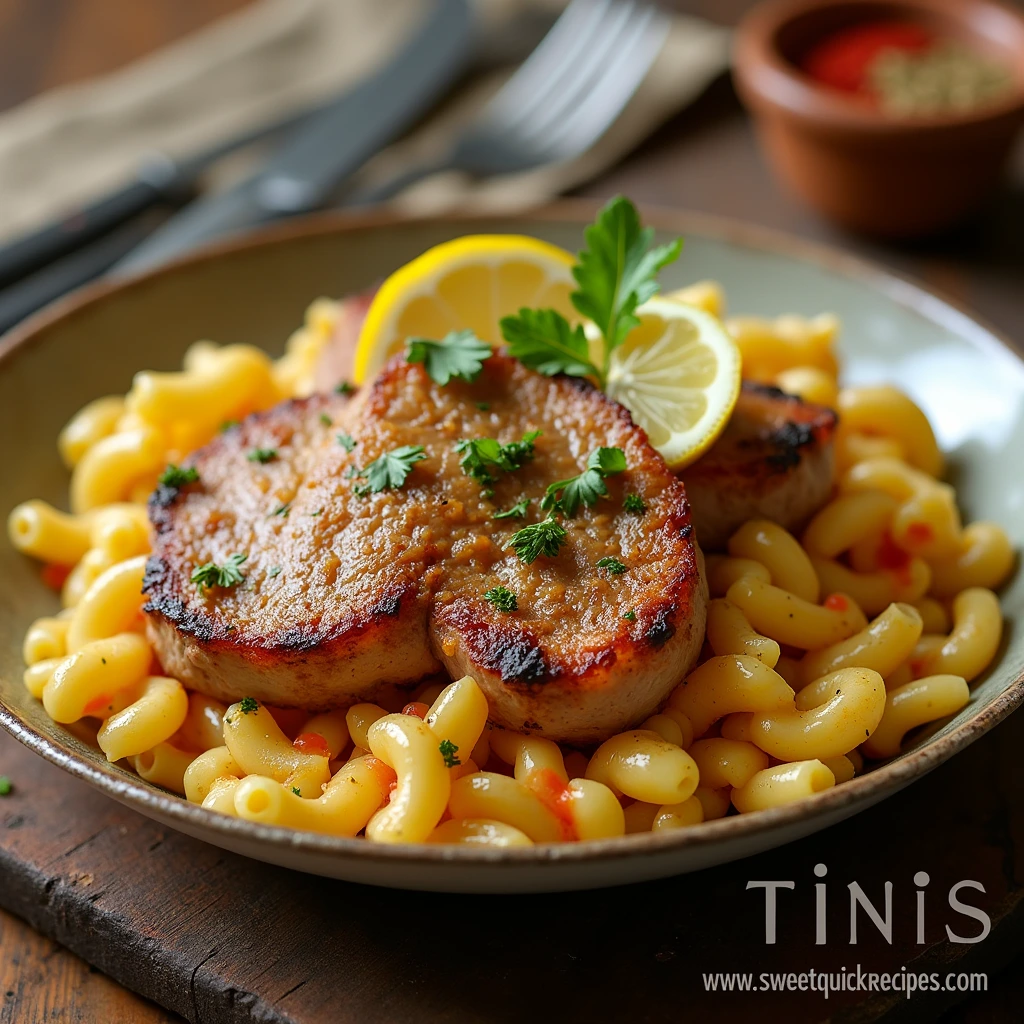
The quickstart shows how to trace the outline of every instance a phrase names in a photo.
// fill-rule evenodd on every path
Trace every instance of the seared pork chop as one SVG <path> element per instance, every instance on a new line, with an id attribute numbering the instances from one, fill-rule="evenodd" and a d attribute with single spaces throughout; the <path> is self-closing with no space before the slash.
<path id="1" fill-rule="evenodd" d="M 709 451 L 681 474 L 689 497 L 698 540 L 704 550 L 723 550 L 731 534 L 750 518 L 767 518 L 796 533 L 827 500 L 832 487 L 834 430 L 837 420 L 835 412 L 791 396 L 774 387 L 745 381 L 739 398 L 726 429 Z"/>
<path id="2" fill-rule="evenodd" d="M 749 518 L 767 518 L 792 531 L 799 530 L 828 499 L 832 486 L 835 413 L 766 385 L 746 381 L 725 432 L 705 455 L 682 472 L 699 544 L 707 551 L 724 549 L 731 534 Z M 335 332 L 322 357 L 317 373 L 318 385 L 326 390 L 349 378 L 360 329 L 375 290 L 369 290 L 341 301 Z"/>
<path id="3" fill-rule="evenodd" d="M 146 577 L 148 629 L 166 671 L 193 689 L 227 701 L 250 695 L 274 705 L 322 709 L 370 699 L 394 684 L 412 683 L 442 666 L 455 677 L 470 672 L 486 692 L 495 723 L 567 742 L 595 742 L 649 715 L 691 668 L 703 640 L 706 597 L 684 489 L 624 409 L 578 378 L 544 378 L 504 355 L 494 355 L 477 381 L 436 386 L 421 367 L 396 358 L 376 382 L 350 401 L 332 394 L 293 401 L 249 418 L 192 456 L 200 481 L 180 490 L 160 488 L 150 503 L 156 541 Z M 591 452 L 602 446 L 622 448 L 629 468 L 607 479 L 609 495 L 565 522 L 569 537 L 557 554 L 525 565 L 508 545 L 513 532 L 543 517 L 538 501 L 550 483 L 582 473 Z M 458 440 L 491 436 L 506 444 L 531 431 L 539 431 L 532 461 L 484 486 L 463 470 Z M 401 487 L 359 496 L 361 480 L 349 474 L 404 445 L 423 445 L 426 458 L 414 465 Z M 201 591 L 189 579 L 196 566 L 245 554 L 243 583 Z M 483 595 L 500 585 L 517 596 L 517 611 L 498 611 Z M 523 499 L 531 499 L 525 518 L 493 518 Z M 624 495 L 638 493 L 647 508 L 641 515 L 623 511 Z M 628 567 L 617 576 L 596 564 L 610 556 Z M 246 457 L 256 449 L 274 449 L 276 456 L 262 464 Z"/>

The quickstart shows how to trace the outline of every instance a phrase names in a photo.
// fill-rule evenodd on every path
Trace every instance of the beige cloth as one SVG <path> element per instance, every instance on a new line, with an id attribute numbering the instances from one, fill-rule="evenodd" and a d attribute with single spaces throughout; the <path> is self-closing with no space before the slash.
<path id="1" fill-rule="evenodd" d="M 426 0 L 259 0 L 253 5 L 112 75 L 50 92 L 0 116 L 0 236 L 15 234 L 131 179 L 142 157 L 156 150 L 182 156 L 332 95 L 362 76 L 400 46 L 427 9 Z M 588 153 L 569 163 L 482 182 L 444 174 L 405 192 L 397 202 L 413 212 L 436 211 L 457 202 L 461 208 L 518 208 L 546 200 L 597 174 L 633 148 L 660 123 L 696 96 L 728 64 L 728 31 L 696 19 L 678 16 L 653 69 L 615 125 Z M 503 75 L 489 75 L 472 83 L 416 132 L 377 157 L 361 174 L 363 182 L 388 173 L 412 157 L 439 152 L 463 119 L 499 85 Z M 561 7 L 565 0 L 475 0 L 490 32 L 529 7 Z"/>

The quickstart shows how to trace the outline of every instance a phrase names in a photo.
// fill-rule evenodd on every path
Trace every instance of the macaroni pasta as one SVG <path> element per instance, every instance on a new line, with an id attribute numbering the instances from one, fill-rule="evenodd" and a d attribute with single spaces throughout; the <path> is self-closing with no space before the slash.
<path id="1" fill-rule="evenodd" d="M 338 316 L 336 303 L 319 299 L 276 362 L 252 346 L 196 343 L 178 373 L 140 372 L 127 396 L 105 396 L 87 404 L 62 430 L 57 447 L 71 474 L 69 513 L 32 499 L 12 510 L 7 531 L 16 549 L 45 563 L 65 610 L 37 619 L 24 637 L 25 685 L 53 719 L 92 735 L 109 760 L 127 762 L 142 777 L 212 811 L 256 822 L 389 843 L 407 842 L 502 847 L 611 838 L 629 833 L 693 828 L 726 815 L 779 808 L 849 781 L 871 761 L 899 755 L 909 733 L 954 715 L 970 700 L 969 684 L 991 665 L 1001 642 L 1002 620 L 996 591 L 1011 574 L 1016 555 L 1004 530 L 990 521 L 962 525 L 953 488 L 941 481 L 945 462 L 927 418 L 910 398 L 891 385 L 840 387 L 834 343 L 840 326 L 835 317 L 732 318 L 727 322 L 742 352 L 744 376 L 838 409 L 836 488 L 798 537 L 767 519 L 746 521 L 705 564 L 710 595 L 704 657 L 655 715 L 589 750 L 569 750 L 543 738 L 489 727 L 487 699 L 473 678 L 424 682 L 413 695 L 314 714 L 270 707 L 248 697 L 228 707 L 161 674 L 144 631 L 141 588 L 150 541 L 145 502 L 163 470 L 213 438 L 222 425 L 314 390 L 314 369 Z M 720 285 L 705 280 L 674 296 L 722 317 L 725 299 Z"/>

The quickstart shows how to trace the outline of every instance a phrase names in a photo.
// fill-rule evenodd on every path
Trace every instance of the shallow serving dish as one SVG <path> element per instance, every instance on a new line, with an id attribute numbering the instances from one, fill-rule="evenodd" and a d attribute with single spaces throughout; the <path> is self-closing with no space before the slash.
<path id="1" fill-rule="evenodd" d="M 187 346 L 198 338 L 257 343 L 276 353 L 310 301 L 318 295 L 338 296 L 366 287 L 433 244 L 467 232 L 526 232 L 576 250 L 593 206 L 564 203 L 525 217 L 412 221 L 383 218 L 319 217 L 213 250 L 126 284 L 96 286 L 49 309 L 0 341 L 0 434 L 5 440 L 5 468 L 0 480 L 0 515 L 31 495 L 64 505 L 67 477 L 54 448 L 59 427 L 88 399 L 126 390 L 136 369 L 176 369 Z M 502 851 L 449 846 L 390 846 L 268 827 L 215 814 L 145 783 L 53 723 L 22 686 L 21 637 L 32 618 L 54 611 L 58 599 L 40 582 L 38 567 L 4 542 L 0 543 L 0 723 L 26 745 L 129 807 L 195 837 L 257 859 L 336 878 L 395 887 L 443 891 L 518 892 L 576 889 L 652 879 L 744 857 L 820 830 L 891 795 L 971 743 L 1014 709 L 1024 697 L 1024 581 L 1019 574 L 1001 596 L 1008 626 L 1000 660 L 973 688 L 971 703 L 950 721 L 927 730 L 903 755 L 882 767 L 797 805 L 713 821 L 688 829 L 611 840 Z M 968 518 L 994 519 L 1006 528 L 1018 549 L 1024 542 L 1024 361 L 991 331 L 958 309 L 902 279 L 844 255 L 757 229 L 687 214 L 647 212 L 664 235 L 685 235 L 683 259 L 663 273 L 666 289 L 707 277 L 723 282 L 733 311 L 768 315 L 835 311 L 843 321 L 841 348 L 847 382 L 895 381 L 921 404 L 935 426 Z"/>
<path id="2" fill-rule="evenodd" d="M 994 0 L 773 0 L 752 9 L 737 31 L 734 62 L 737 86 L 751 110 L 768 157 L 781 178 L 819 212 L 846 227 L 880 237 L 911 238 L 936 232 L 956 223 L 979 206 L 997 182 L 1024 118 L 1024 16 L 1019 8 Z M 896 19 L 921 24 L 1008 67 L 1015 81 L 1005 97 L 975 110 L 926 117 L 893 119 L 855 98 L 820 85 L 798 68 L 796 63 L 813 43 L 852 24 Z"/>

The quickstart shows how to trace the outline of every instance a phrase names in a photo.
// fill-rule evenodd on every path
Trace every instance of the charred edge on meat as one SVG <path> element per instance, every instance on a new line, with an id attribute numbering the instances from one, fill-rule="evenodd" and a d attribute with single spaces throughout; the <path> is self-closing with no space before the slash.
<path id="1" fill-rule="evenodd" d="M 651 647 L 660 647 L 675 634 L 676 628 L 671 619 L 674 608 L 663 608 L 657 612 L 652 622 L 645 630 L 645 639 Z"/>
<path id="2" fill-rule="evenodd" d="M 814 443 L 814 430 L 810 424 L 789 421 L 770 435 L 769 442 L 778 448 L 777 452 L 766 457 L 766 462 L 780 472 L 785 471 L 800 464 L 801 458 L 801 449 Z"/>

